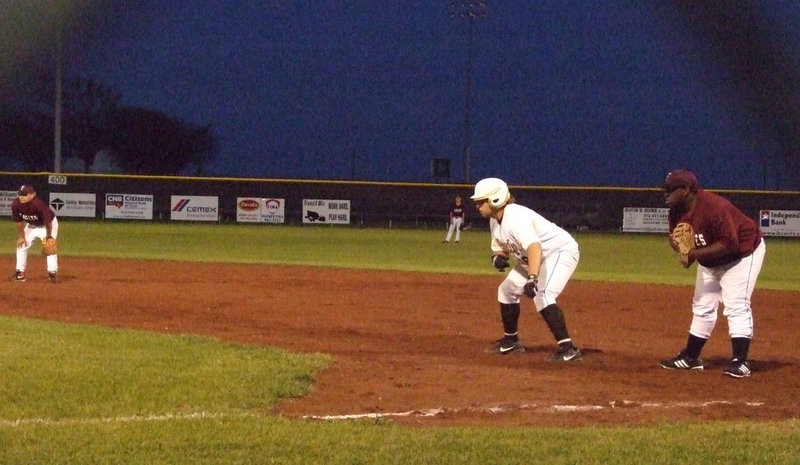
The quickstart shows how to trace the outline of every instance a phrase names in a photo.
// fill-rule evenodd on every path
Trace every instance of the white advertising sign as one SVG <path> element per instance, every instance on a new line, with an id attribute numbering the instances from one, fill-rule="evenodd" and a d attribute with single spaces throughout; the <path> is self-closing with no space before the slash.
<path id="1" fill-rule="evenodd" d="M 668 208 L 625 207 L 623 213 L 623 232 L 667 233 L 669 229 L 668 222 Z"/>
<path id="2" fill-rule="evenodd" d="M 218 221 L 219 217 L 218 196 L 179 196 L 171 195 L 171 220 L 198 221 Z"/>
<path id="3" fill-rule="evenodd" d="M 245 197 L 247 198 L 237 197 L 237 222 L 246 222 L 255 223 L 260 222 L 260 213 L 262 204 L 260 199 Z"/>
<path id="4" fill-rule="evenodd" d="M 284 209 L 285 199 L 266 198 L 238 197 L 237 200 L 237 222 L 265 223 L 284 223 Z"/>
<path id="5" fill-rule="evenodd" d="M 312 199 L 303 199 L 303 223 L 308 224 L 350 224 L 350 200 Z"/>
<path id="6" fill-rule="evenodd" d="M 153 195 L 135 194 L 130 194 L 125 193 L 121 194 L 105 194 L 105 218 L 118 219 L 126 219 L 149 220 L 153 220 Z"/>
<path id="7" fill-rule="evenodd" d="M 13 200 L 17 198 L 17 191 L 0 191 L 0 215 L 5 216 L 11 215 L 11 204 Z"/>
<path id="8" fill-rule="evenodd" d="M 67 185 L 67 177 L 64 175 L 49 175 L 48 178 L 48 184 L 55 185 Z"/>
<path id="9" fill-rule="evenodd" d="M 760 210 L 760 227 L 763 235 L 768 236 L 785 236 L 800 237 L 800 211 L 776 210 Z"/>
<path id="10" fill-rule="evenodd" d="M 62 217 L 83 217 L 94 218 L 96 215 L 96 194 L 92 193 L 57 193 L 51 192 L 49 195 L 49 205 L 55 211 L 57 216 Z"/>
<path id="11" fill-rule="evenodd" d="M 270 198 L 266 198 L 262 199 L 263 203 L 261 213 L 261 221 L 265 223 L 285 223 L 285 199 Z"/>

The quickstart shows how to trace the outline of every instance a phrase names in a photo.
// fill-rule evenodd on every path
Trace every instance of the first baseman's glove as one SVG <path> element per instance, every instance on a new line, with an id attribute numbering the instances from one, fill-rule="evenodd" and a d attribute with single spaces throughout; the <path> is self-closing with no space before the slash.
<path id="1" fill-rule="evenodd" d="M 507 268 L 509 267 L 509 258 L 505 256 L 501 255 L 492 255 L 492 263 L 499 272 L 503 272 Z"/>
<path id="2" fill-rule="evenodd" d="M 530 298 L 534 298 L 538 291 L 538 275 L 534 274 L 529 275 L 526 283 L 523 288 L 524 294 Z"/>
<path id="3" fill-rule="evenodd" d="M 42 254 L 46 256 L 55 255 L 58 253 L 58 247 L 57 242 L 55 238 L 50 237 L 43 240 L 42 243 Z"/>
<path id="4" fill-rule="evenodd" d="M 682 255 L 687 255 L 691 249 L 695 247 L 695 235 L 691 224 L 683 222 L 676 225 L 671 234 L 671 239 L 678 252 Z"/>

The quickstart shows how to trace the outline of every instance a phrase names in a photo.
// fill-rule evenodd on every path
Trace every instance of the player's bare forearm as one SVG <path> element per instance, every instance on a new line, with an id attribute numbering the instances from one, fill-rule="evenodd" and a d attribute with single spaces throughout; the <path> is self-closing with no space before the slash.
<path id="1" fill-rule="evenodd" d="M 716 242 L 705 247 L 700 247 L 691 249 L 688 254 L 688 258 L 691 262 L 701 259 L 711 259 L 723 256 L 730 253 L 730 251 L 722 242 Z"/>
<path id="2" fill-rule="evenodd" d="M 528 270 L 529 274 L 538 275 L 540 269 L 542 257 L 542 249 L 541 244 L 537 242 L 530 245 L 527 250 L 528 258 Z"/>

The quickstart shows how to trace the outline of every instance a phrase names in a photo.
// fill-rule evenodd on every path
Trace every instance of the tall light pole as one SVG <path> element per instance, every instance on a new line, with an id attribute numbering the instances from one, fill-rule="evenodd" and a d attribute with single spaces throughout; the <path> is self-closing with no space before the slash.
<path id="1" fill-rule="evenodd" d="M 55 91 L 54 114 L 54 163 L 53 172 L 57 173 L 61 173 L 61 153 L 62 131 L 62 97 L 63 75 L 63 27 L 62 20 L 59 16 L 58 20 L 58 26 L 55 55 L 56 59 L 56 74 Z"/>
<path id="2" fill-rule="evenodd" d="M 472 80 L 472 75 L 474 47 L 474 22 L 476 18 L 487 18 L 487 6 L 485 2 L 464 2 L 457 4 L 453 4 L 453 17 L 466 18 L 468 21 L 468 43 L 466 73 L 466 94 L 464 116 L 464 137 L 463 154 L 464 174 L 466 183 L 470 183 L 471 134 L 471 114 L 472 92 L 473 83 Z"/>

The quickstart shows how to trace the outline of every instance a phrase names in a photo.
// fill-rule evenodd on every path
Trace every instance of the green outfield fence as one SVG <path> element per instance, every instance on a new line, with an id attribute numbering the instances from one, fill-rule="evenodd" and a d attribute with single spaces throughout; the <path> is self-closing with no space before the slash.
<path id="1" fill-rule="evenodd" d="M 121 193 L 153 195 L 153 220 L 170 220 L 171 195 L 217 196 L 219 200 L 219 222 L 236 222 L 236 197 L 281 198 L 285 200 L 285 223 L 302 224 L 302 199 L 342 199 L 350 201 L 351 225 L 377 227 L 445 227 L 449 208 L 455 195 L 460 194 L 467 202 L 473 188 L 472 184 L 405 183 L 279 179 L 108 175 L 97 174 L 0 172 L 0 191 L 16 191 L 21 184 L 34 184 L 40 196 L 47 198 L 50 192 L 93 193 L 98 195 L 97 218 L 103 218 L 102 197 L 108 193 Z M 622 228 L 624 207 L 663 207 L 663 197 L 658 187 L 644 188 L 530 186 L 510 185 L 511 191 L 519 203 L 533 208 L 553 221 L 569 229 L 612 231 Z M 800 210 L 800 191 L 752 191 L 714 190 L 731 200 L 755 220 L 761 209 L 782 210 Z M 468 217 L 468 223 L 481 227 L 485 223 L 476 213 Z"/>

